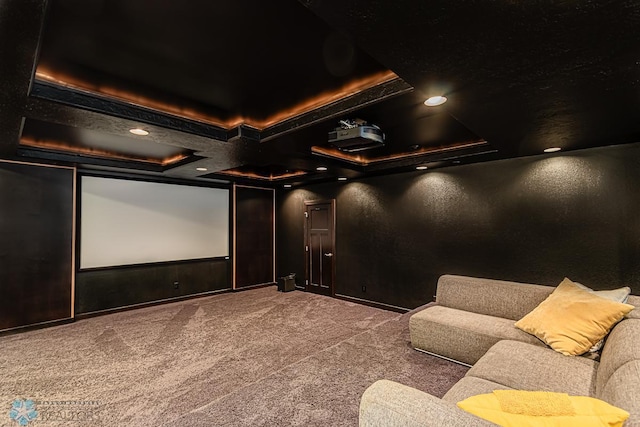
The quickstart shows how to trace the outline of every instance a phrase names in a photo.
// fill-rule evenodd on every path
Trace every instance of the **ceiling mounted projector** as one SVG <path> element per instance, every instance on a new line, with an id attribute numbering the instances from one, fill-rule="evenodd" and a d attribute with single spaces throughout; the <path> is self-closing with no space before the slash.
<path id="1" fill-rule="evenodd" d="M 384 146 L 384 141 L 385 135 L 378 126 L 370 124 L 360 119 L 354 119 L 352 120 L 340 120 L 340 126 L 336 128 L 328 134 L 328 142 L 339 150 L 350 153 L 367 150 Z"/>

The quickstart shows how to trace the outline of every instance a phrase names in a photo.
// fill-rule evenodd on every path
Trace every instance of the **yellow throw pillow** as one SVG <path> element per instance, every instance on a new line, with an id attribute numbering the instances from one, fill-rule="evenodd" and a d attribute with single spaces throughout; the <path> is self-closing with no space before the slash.
<path id="1" fill-rule="evenodd" d="M 572 396 L 562 393 L 510 390 L 496 390 L 492 393 L 473 396 L 457 403 L 458 407 L 474 415 L 504 427 L 604 427 L 622 427 L 625 421 L 630 416 L 628 412 L 595 398 L 580 396 Z"/>
<path id="2" fill-rule="evenodd" d="M 572 282 L 577 286 L 586 291 L 616 302 L 626 303 L 631 291 L 630 287 L 624 287 L 612 290 L 608 290 L 596 291 L 584 285 L 577 282 Z M 597 353 L 602 347 L 604 343 L 604 339 L 601 339 L 588 350 L 589 353 Z M 599 356 L 595 358 L 599 360 Z"/>
<path id="3" fill-rule="evenodd" d="M 584 290 L 579 287 L 566 277 L 549 297 L 524 317 L 515 323 L 516 327 L 526 332 L 534 335 L 555 350 L 565 355 L 579 355 L 584 353 L 608 334 L 612 327 L 635 307 L 631 305 L 615 302 Z"/>

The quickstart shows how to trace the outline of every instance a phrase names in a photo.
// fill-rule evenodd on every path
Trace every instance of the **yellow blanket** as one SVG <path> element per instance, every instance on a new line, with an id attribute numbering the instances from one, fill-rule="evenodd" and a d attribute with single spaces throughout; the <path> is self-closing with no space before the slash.
<path id="1" fill-rule="evenodd" d="M 538 391 L 496 390 L 492 393 L 473 396 L 457 403 L 458 407 L 470 413 L 504 427 L 622 427 L 625 420 L 629 417 L 629 413 L 598 399 L 582 396 L 570 396 L 564 393 L 557 393 Z"/>

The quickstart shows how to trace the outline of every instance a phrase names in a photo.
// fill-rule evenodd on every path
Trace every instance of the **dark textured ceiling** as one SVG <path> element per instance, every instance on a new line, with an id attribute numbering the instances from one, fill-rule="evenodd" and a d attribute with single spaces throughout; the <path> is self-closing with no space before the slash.
<path id="1" fill-rule="evenodd" d="M 425 2 L 407 1 L 394 2 L 392 7 L 385 1 L 338 1 L 306 0 L 304 4 L 336 28 L 350 31 L 357 44 L 416 88 L 426 94 L 443 92 L 450 98 L 445 109 L 472 130 L 501 149 L 504 156 L 526 155 L 539 152 L 547 146 L 559 146 L 565 149 L 638 141 L 640 132 L 640 4 L 636 1 L 488 1 L 466 0 L 452 2 L 443 0 Z"/>
<path id="2" fill-rule="evenodd" d="M 0 3 L 0 90 L 0 154 L 6 158 L 32 158 L 114 170 L 128 170 L 180 178 L 257 183 L 261 185 L 299 184 L 412 170 L 418 165 L 437 167 L 540 153 L 553 145 L 567 150 L 640 141 L 640 3 L 633 1 L 546 2 L 444 1 L 361 1 L 315 0 L 154 2 L 141 0 L 5 0 Z M 386 134 L 386 146 L 357 153 L 340 152 L 327 142 L 327 134 L 344 119 L 359 118 L 379 126 Z M 449 101 L 441 107 L 426 107 L 421 102 L 430 95 L 446 95 Z M 127 131 L 138 126 L 151 132 L 146 136 L 134 136 Z M 315 171 L 318 166 L 328 166 L 327 172 Z"/>
<path id="3" fill-rule="evenodd" d="M 108 88 L 161 103 L 199 111 L 224 123 L 242 118 L 250 122 L 262 122 L 279 112 L 300 104 L 324 92 L 333 92 L 354 81 L 370 77 L 388 70 L 355 47 L 350 39 L 333 30 L 301 4 L 290 0 L 260 2 L 253 0 L 235 0 L 231 2 L 189 1 L 157 2 L 134 0 L 51 0 L 45 26 L 37 72 L 82 82 L 91 90 Z"/>

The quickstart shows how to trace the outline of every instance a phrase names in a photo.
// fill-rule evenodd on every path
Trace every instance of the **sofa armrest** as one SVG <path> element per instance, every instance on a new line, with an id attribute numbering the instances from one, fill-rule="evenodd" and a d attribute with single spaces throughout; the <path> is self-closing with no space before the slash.
<path id="1" fill-rule="evenodd" d="M 386 380 L 379 380 L 370 386 L 364 393 L 361 399 L 359 415 L 359 427 L 378 427 L 382 426 L 399 427 L 437 426 L 464 427 L 487 427 L 495 425 L 459 409 L 455 404 L 447 402 L 429 394 L 398 383 Z"/>

